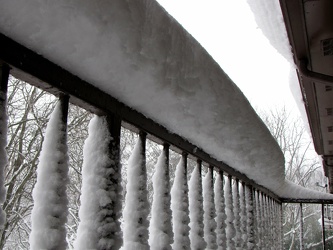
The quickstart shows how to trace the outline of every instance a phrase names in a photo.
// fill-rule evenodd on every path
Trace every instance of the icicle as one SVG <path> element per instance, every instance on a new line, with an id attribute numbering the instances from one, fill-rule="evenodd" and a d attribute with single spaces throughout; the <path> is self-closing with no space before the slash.
<path id="1" fill-rule="evenodd" d="M 247 242 L 247 223 L 246 208 L 245 191 L 245 187 L 243 182 L 239 187 L 240 193 L 240 215 L 241 221 L 240 225 L 241 233 L 242 240 L 241 249 L 245 249 L 247 248 L 246 244 Z"/>
<path id="2" fill-rule="evenodd" d="M 171 245 L 173 237 L 172 227 L 171 222 L 172 217 L 171 214 L 170 201 L 169 178 L 168 149 L 168 146 L 165 146 L 158 159 L 157 163 L 155 167 L 155 172 L 152 179 L 153 185 L 153 200 L 151 213 L 152 213 L 149 230 L 150 235 L 149 240 L 150 248 L 154 250 L 171 250 Z"/>
<path id="3" fill-rule="evenodd" d="M 226 222 L 227 216 L 225 212 L 225 205 L 224 192 L 223 181 L 224 177 L 222 172 L 217 175 L 215 182 L 214 189 L 215 199 L 216 215 L 217 213 L 216 219 L 217 227 L 216 231 L 217 239 L 217 243 L 218 249 L 227 249 L 226 226 L 227 228 Z"/>
<path id="4" fill-rule="evenodd" d="M 238 187 L 239 182 L 237 179 L 233 186 L 233 198 L 234 216 L 234 224 L 236 231 L 235 240 L 235 245 L 237 250 L 241 250 L 242 241 L 240 227 L 241 227 L 240 220 L 241 222 L 240 213 L 241 213 L 240 209 L 239 190 L 239 185 Z"/>
<path id="5" fill-rule="evenodd" d="M 232 181 L 231 176 L 228 176 L 225 183 L 225 202 L 226 206 L 227 224 L 227 228 L 226 232 L 227 240 L 227 245 L 228 249 L 235 249 L 235 245 L 234 238 L 236 236 L 236 232 L 234 224 L 234 215 L 232 195 L 231 182 Z"/>
<path id="6" fill-rule="evenodd" d="M 206 243 L 204 239 L 204 230 L 203 213 L 204 215 L 203 206 L 202 186 L 201 169 L 201 162 L 199 161 L 197 166 L 194 169 L 191 175 L 191 178 L 189 182 L 189 204 L 190 222 L 189 227 L 190 225 L 190 235 L 191 249 L 198 249 L 198 250 L 206 248 Z"/>
<path id="7" fill-rule="evenodd" d="M 30 249 L 66 249 L 67 245 L 66 238 L 66 230 L 65 225 L 67 220 L 68 210 L 67 208 L 68 200 L 66 193 L 66 188 L 69 180 L 68 175 L 68 160 L 66 140 L 66 125 L 68 100 L 62 99 L 55 108 L 48 123 L 37 170 L 37 181 L 33 191 L 34 206 L 32 210 L 32 228 L 30 238 Z"/>
<path id="8" fill-rule="evenodd" d="M 5 178 L 5 167 L 7 166 L 8 162 L 7 154 L 6 150 L 7 142 L 7 128 L 8 124 L 7 109 L 7 88 L 9 73 L 9 67 L 4 64 L 0 64 L 0 82 L 1 86 L 0 93 L 0 205 L 1 203 L 0 210 L 0 230 L 5 225 L 6 215 L 2 207 L 6 197 Z"/>
<path id="9" fill-rule="evenodd" d="M 147 190 L 147 181 L 145 161 L 145 134 L 140 133 L 140 136 L 132 153 L 128 162 L 128 170 L 127 177 L 128 179 L 126 187 L 125 207 L 123 212 L 124 222 L 124 250 L 141 249 L 149 249 L 148 240 L 148 226 L 149 226 L 147 218 L 149 213 L 149 208 Z"/>
<path id="10" fill-rule="evenodd" d="M 111 136 L 108 126 L 106 118 L 96 116 L 90 121 L 89 128 L 89 135 L 84 145 L 83 154 L 82 181 L 81 206 L 79 212 L 80 223 L 78 227 L 77 238 L 74 244 L 75 249 L 119 249 L 122 245 L 120 224 L 119 220 L 121 205 L 121 197 L 119 153 L 119 147 Z"/>
<path id="11" fill-rule="evenodd" d="M 215 219 L 216 215 L 214 200 L 213 185 L 213 172 L 211 167 L 209 167 L 206 175 L 204 178 L 203 184 L 204 202 L 204 236 L 206 243 L 207 241 L 207 245 L 206 249 L 217 249 L 216 240 L 216 223 Z"/>
<path id="12" fill-rule="evenodd" d="M 174 241 L 173 246 L 172 244 L 173 249 L 181 250 L 190 249 L 189 229 L 189 215 L 188 190 L 186 172 L 186 157 L 187 156 L 183 155 L 178 165 L 177 165 L 174 182 L 171 191 L 171 206 L 173 218 L 173 223 Z"/>
<path id="13" fill-rule="evenodd" d="M 254 231 L 254 219 L 253 200 L 253 192 L 252 187 L 246 186 L 246 190 L 245 195 L 246 193 L 247 212 L 247 229 L 248 235 L 247 240 L 247 248 L 248 250 L 252 250 L 255 249 L 255 241 L 254 236 L 255 238 Z"/>

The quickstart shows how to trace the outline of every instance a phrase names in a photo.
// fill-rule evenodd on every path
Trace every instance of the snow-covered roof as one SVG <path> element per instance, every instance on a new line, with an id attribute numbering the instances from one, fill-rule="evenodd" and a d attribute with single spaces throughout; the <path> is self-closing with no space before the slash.
<path id="1" fill-rule="evenodd" d="M 204 150 L 216 159 L 224 162 L 243 173 L 256 182 L 272 191 L 281 197 L 298 198 L 332 198 L 328 194 L 308 192 L 296 187 L 285 181 L 284 168 L 284 157 L 278 145 L 243 94 L 205 50 L 169 15 L 155 1 L 135 0 L 126 1 L 120 0 L 105 1 L 73 0 L 44 1 L 34 0 L 5 0 L 0 2 L 0 32 L 29 48 L 131 107 L 164 126 L 170 131 L 183 137 Z"/>

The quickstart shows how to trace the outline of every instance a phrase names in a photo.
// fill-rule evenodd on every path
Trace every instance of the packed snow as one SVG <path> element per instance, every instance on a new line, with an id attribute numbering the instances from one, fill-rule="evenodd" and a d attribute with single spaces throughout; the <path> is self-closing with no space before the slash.
<path id="1" fill-rule="evenodd" d="M 8 163 L 7 152 L 6 153 L 7 139 L 7 127 L 8 121 L 6 103 L 7 105 L 7 95 L 4 91 L 0 91 L 0 229 L 2 228 L 5 222 L 6 216 L 6 215 L 2 207 L 3 204 L 5 200 L 6 195 L 5 180 L 5 169 Z"/>
<path id="2" fill-rule="evenodd" d="M 246 175 L 257 183 L 271 190 L 280 197 L 295 198 L 324 198 L 331 199 L 331 195 L 310 192 L 286 182 L 284 172 L 284 157 L 279 147 L 263 123 L 258 117 L 243 94 L 205 50 L 169 15 L 155 1 L 137 0 L 125 1 L 121 0 L 105 1 L 73 0 L 44 1 L 36 0 L 26 1 L 22 0 L 0 1 L 0 32 L 31 49 L 135 109 L 201 148 L 217 160 L 222 161 Z M 273 29 L 278 35 L 271 38 L 276 47 L 288 58 L 285 32 L 274 26 L 284 24 L 280 17 L 275 18 L 278 7 L 276 3 L 269 4 L 265 1 L 252 9 L 257 8 L 261 18 L 274 16 L 267 29 L 268 34 Z"/>
<path id="3" fill-rule="evenodd" d="M 204 212 L 203 208 L 202 181 L 200 167 L 197 165 L 191 174 L 191 177 L 189 183 L 189 204 L 190 230 L 189 234 L 191 245 L 191 249 L 206 249 L 207 244 L 204 237 L 204 220 L 203 216 Z"/>
<path id="4" fill-rule="evenodd" d="M 76 250 L 87 249 L 109 249 L 113 248 L 117 249 L 122 245 L 120 225 L 119 221 L 121 204 L 120 188 L 119 157 L 119 151 L 115 148 L 110 154 L 110 147 L 112 140 L 105 117 L 100 117 L 96 116 L 90 121 L 89 128 L 89 135 L 85 142 L 83 152 L 82 183 L 81 199 L 81 204 L 79 212 L 79 217 L 80 221 L 74 246 Z"/>
<path id="5" fill-rule="evenodd" d="M 124 232 L 124 239 L 123 250 L 132 250 L 136 249 L 145 250 L 149 250 L 148 239 L 148 230 L 149 224 L 148 219 L 149 209 L 147 189 L 147 179 L 145 165 L 145 161 L 143 153 L 143 142 L 140 136 L 128 161 L 126 193 L 125 200 L 125 207 L 123 211 L 124 225 L 123 234 Z"/>
<path id="6" fill-rule="evenodd" d="M 223 175 L 219 173 L 216 177 L 214 185 L 215 202 L 216 214 L 216 225 L 217 223 L 216 231 L 217 243 L 218 249 L 227 249 L 226 226 L 227 228 L 226 220 L 227 216 L 225 212 L 225 203 L 224 192 L 223 179 L 224 179 Z"/>
<path id="7" fill-rule="evenodd" d="M 155 250 L 171 250 L 171 245 L 173 241 L 173 234 L 171 222 L 172 219 L 170 206 L 171 202 L 169 183 L 169 174 L 167 173 L 168 169 L 166 155 L 164 149 L 158 159 L 157 163 L 155 167 L 155 172 L 153 176 L 153 199 L 151 211 L 151 217 L 149 231 L 149 241 L 150 249 Z"/>
<path id="8" fill-rule="evenodd" d="M 203 184 L 204 218 L 204 238 L 207 243 L 207 245 L 206 249 L 208 250 L 212 250 L 217 249 L 216 239 L 216 229 L 217 225 L 215 220 L 216 214 L 214 198 L 214 193 L 213 174 L 213 170 L 210 168 L 208 168 L 208 171 L 205 176 L 203 180 Z"/>
<path id="9" fill-rule="evenodd" d="M 181 249 L 185 250 L 190 249 L 190 242 L 189 233 L 190 229 L 189 225 L 190 221 L 189 214 L 188 186 L 187 184 L 186 165 L 185 160 L 183 155 L 176 168 L 175 177 L 173 185 L 171 189 L 171 200 L 172 220 L 174 237 L 174 241 L 172 245 L 172 249 Z"/>
<path id="10" fill-rule="evenodd" d="M 227 177 L 225 183 L 224 187 L 225 197 L 225 209 L 227 217 L 226 223 L 227 223 L 226 231 L 227 245 L 228 249 L 236 249 L 235 246 L 235 242 L 236 230 L 234 224 L 234 220 L 235 220 L 233 203 L 232 188 L 231 178 Z"/>
<path id="11" fill-rule="evenodd" d="M 68 202 L 66 191 L 68 180 L 68 160 L 66 138 L 67 128 L 62 119 L 63 115 L 61 107 L 61 101 L 56 106 L 51 116 L 47 126 L 37 169 L 37 181 L 33 190 L 33 195 L 34 204 L 31 215 L 31 232 L 29 240 L 30 244 L 30 249 L 66 249 L 67 245 L 66 238 L 66 231 L 65 224 L 67 221 L 68 210 L 67 206 Z"/>

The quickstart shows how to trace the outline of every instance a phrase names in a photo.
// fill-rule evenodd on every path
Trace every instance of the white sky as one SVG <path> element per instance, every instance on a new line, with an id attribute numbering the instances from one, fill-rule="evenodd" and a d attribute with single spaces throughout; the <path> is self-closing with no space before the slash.
<path id="1" fill-rule="evenodd" d="M 192 34 L 212 56 L 220 65 L 221 67 L 238 86 L 247 97 L 253 106 L 263 110 L 285 105 L 291 110 L 298 111 L 297 109 L 289 87 L 289 77 L 290 67 L 288 62 L 269 44 L 268 40 L 257 26 L 255 22 L 253 14 L 245 0 L 208 0 L 204 1 L 192 0 L 193 1 L 185 0 L 178 1 L 166 0 L 156 0 Z"/>

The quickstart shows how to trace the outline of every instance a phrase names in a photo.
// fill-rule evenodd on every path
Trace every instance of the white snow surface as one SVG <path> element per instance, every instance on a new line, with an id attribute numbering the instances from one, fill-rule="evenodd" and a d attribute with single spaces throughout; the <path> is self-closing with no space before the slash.
<path id="1" fill-rule="evenodd" d="M 259 184 L 269 189 L 281 197 L 300 198 L 331 198 L 331 196 L 319 193 L 313 194 L 293 186 L 297 190 L 298 197 L 291 196 L 289 181 L 285 182 L 284 167 L 284 157 L 279 147 L 242 93 L 205 50 L 172 18 L 155 1 L 141 0 L 120 0 L 106 1 L 72 0 L 45 1 L 35 0 L 16 0 L 4 1 L 0 2 L 0 31 L 8 36 L 52 61 L 156 121 L 172 132 L 178 134 L 204 150 L 213 157 L 225 163 L 245 174 Z M 260 17 L 271 19 L 273 12 L 278 10 L 276 3 L 272 7 L 264 1 L 258 5 Z M 286 35 L 278 28 L 273 38 L 279 51 L 284 54 L 289 49 L 283 44 Z M 281 17 L 276 17 L 267 30 L 275 30 L 275 23 L 281 25 Z M 280 40 L 279 33 L 284 37 Z"/>
<path id="2" fill-rule="evenodd" d="M 148 220 L 149 208 L 147 193 L 147 185 L 146 174 L 142 152 L 142 143 L 140 136 L 128 161 L 127 181 L 126 188 L 125 205 L 123 213 L 124 223 L 124 227 L 123 231 L 124 239 L 123 250 L 133 250 L 137 249 L 144 250 L 149 250 L 148 239 L 149 235 L 148 232 L 149 224 Z"/>
<path id="3" fill-rule="evenodd" d="M 82 193 L 80 198 L 81 202 L 79 213 L 80 222 L 78 227 L 77 238 L 74 244 L 74 248 L 78 250 L 83 249 L 109 249 L 118 247 L 122 243 L 115 240 L 119 237 L 120 223 L 114 214 L 114 207 L 120 200 L 116 187 L 112 181 L 114 180 L 110 176 L 117 177 L 117 172 L 114 166 L 116 163 L 113 158 L 109 148 L 112 138 L 108 129 L 105 117 L 100 117 L 96 116 L 89 122 L 89 135 L 85 142 L 83 153 L 84 158 L 82 170 Z M 110 239 L 109 234 L 114 234 L 114 237 Z"/>
<path id="4" fill-rule="evenodd" d="M 32 224 L 30 238 L 29 236 L 30 249 L 66 249 L 67 245 L 66 238 L 66 229 L 65 224 L 67 220 L 68 211 L 67 207 L 68 201 L 66 191 L 67 183 L 69 182 L 68 175 L 68 160 L 66 138 L 66 126 L 62 121 L 62 115 L 60 101 L 55 108 L 51 116 L 47 126 L 37 169 L 37 181 L 33 190 L 33 195 L 34 204 L 31 215 Z"/>
<path id="5" fill-rule="evenodd" d="M 173 241 L 173 235 L 171 222 L 172 218 L 170 205 L 171 201 L 169 183 L 167 172 L 169 166 L 166 165 L 166 155 L 164 149 L 161 153 L 155 166 L 155 172 L 152 179 L 153 183 L 153 199 L 151 211 L 151 217 L 149 229 L 149 241 L 150 249 L 155 250 L 171 250 L 171 245 Z"/>
<path id="6" fill-rule="evenodd" d="M 190 244 L 189 232 L 190 230 L 189 224 L 190 220 L 189 215 L 189 208 L 188 191 L 186 171 L 185 160 L 183 155 L 177 165 L 175 175 L 174 182 L 171 189 L 171 200 L 172 220 L 174 239 L 172 246 L 173 249 L 185 249 L 183 250 L 191 249 Z"/>
<path id="7" fill-rule="evenodd" d="M 215 204 L 216 216 L 216 222 L 217 226 L 216 229 L 217 245 L 219 250 L 222 249 L 227 249 L 226 227 L 227 227 L 226 221 L 227 217 L 225 209 L 224 189 L 223 185 L 223 181 L 224 177 L 219 173 L 216 177 L 214 185 Z"/>
<path id="8" fill-rule="evenodd" d="M 196 166 L 191 174 L 191 177 L 189 183 L 189 215 L 190 221 L 189 225 L 190 227 L 189 238 L 190 236 L 191 249 L 206 249 L 207 244 L 204 238 L 204 220 L 203 213 L 204 215 L 203 204 L 203 194 L 201 172 L 199 166 Z"/>
<path id="9" fill-rule="evenodd" d="M 208 168 L 208 171 L 203 179 L 203 197 L 204 203 L 203 201 L 204 207 L 204 236 L 206 243 L 207 241 L 207 245 L 206 249 L 208 250 L 212 250 L 217 249 L 217 238 L 216 234 L 217 224 L 215 220 L 216 216 L 216 213 L 214 199 L 214 188 L 212 168 Z"/>

